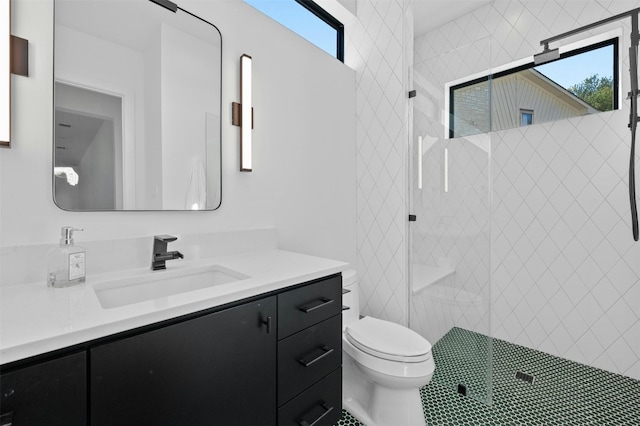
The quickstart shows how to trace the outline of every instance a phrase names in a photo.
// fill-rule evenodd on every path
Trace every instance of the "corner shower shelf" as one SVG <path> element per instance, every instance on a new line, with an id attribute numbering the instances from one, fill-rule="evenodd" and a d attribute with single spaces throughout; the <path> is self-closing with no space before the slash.
<path id="1" fill-rule="evenodd" d="M 416 295 L 420 293 L 425 289 L 433 285 L 438 283 L 451 276 L 455 273 L 455 269 L 437 267 L 419 264 L 412 264 L 412 287 L 411 289 L 412 295 Z"/>

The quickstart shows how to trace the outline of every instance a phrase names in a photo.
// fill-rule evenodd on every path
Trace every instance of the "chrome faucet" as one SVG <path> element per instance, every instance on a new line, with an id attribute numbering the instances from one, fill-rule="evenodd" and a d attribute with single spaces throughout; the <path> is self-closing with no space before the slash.
<path id="1" fill-rule="evenodd" d="M 177 237 L 169 235 L 156 235 L 154 237 L 151 270 L 153 271 L 166 269 L 165 261 L 181 258 L 184 258 L 183 254 L 178 251 L 172 251 L 168 252 L 167 249 L 168 243 L 177 240 Z"/>

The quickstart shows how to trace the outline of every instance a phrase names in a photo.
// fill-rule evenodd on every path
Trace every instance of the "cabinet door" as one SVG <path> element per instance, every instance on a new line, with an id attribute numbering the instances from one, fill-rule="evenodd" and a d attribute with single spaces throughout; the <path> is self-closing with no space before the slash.
<path id="1" fill-rule="evenodd" d="M 91 424 L 98 425 L 273 425 L 276 421 L 276 300 L 274 296 L 93 348 L 90 353 Z M 265 323 L 270 316 L 268 327 Z"/>
<path id="2" fill-rule="evenodd" d="M 10 424 L 14 426 L 35 425 L 59 425 L 63 426 L 82 425 L 87 424 L 86 373 L 86 355 L 84 351 L 0 375 L 0 403 L 1 411 L 0 424 Z"/>

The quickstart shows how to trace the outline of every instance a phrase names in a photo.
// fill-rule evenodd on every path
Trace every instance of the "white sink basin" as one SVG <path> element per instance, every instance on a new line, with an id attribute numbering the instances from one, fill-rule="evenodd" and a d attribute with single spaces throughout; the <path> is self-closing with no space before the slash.
<path id="1" fill-rule="evenodd" d="M 103 308 L 108 309 L 179 294 L 201 289 L 217 286 L 249 278 L 249 276 L 219 265 L 205 266 L 172 270 L 154 271 L 144 275 L 112 280 L 96 284 L 94 290 Z"/>

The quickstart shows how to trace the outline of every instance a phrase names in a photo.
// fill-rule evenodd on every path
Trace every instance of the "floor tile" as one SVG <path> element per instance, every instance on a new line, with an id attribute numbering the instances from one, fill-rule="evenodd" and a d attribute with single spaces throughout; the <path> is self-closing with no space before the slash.
<path id="1" fill-rule="evenodd" d="M 460 328 L 454 327 L 432 347 L 436 368 L 436 372 L 431 382 L 420 390 L 424 410 L 428 425 L 441 425 L 552 426 L 588 426 L 592 425 L 631 426 L 640 426 L 640 381 L 581 364 L 501 340 L 492 338 Z M 362 425 L 345 410 L 338 426 L 357 426 Z M 534 378 L 531 383 L 516 376 L 518 371 Z M 467 389 L 467 397 L 457 393 L 459 383 Z"/>

